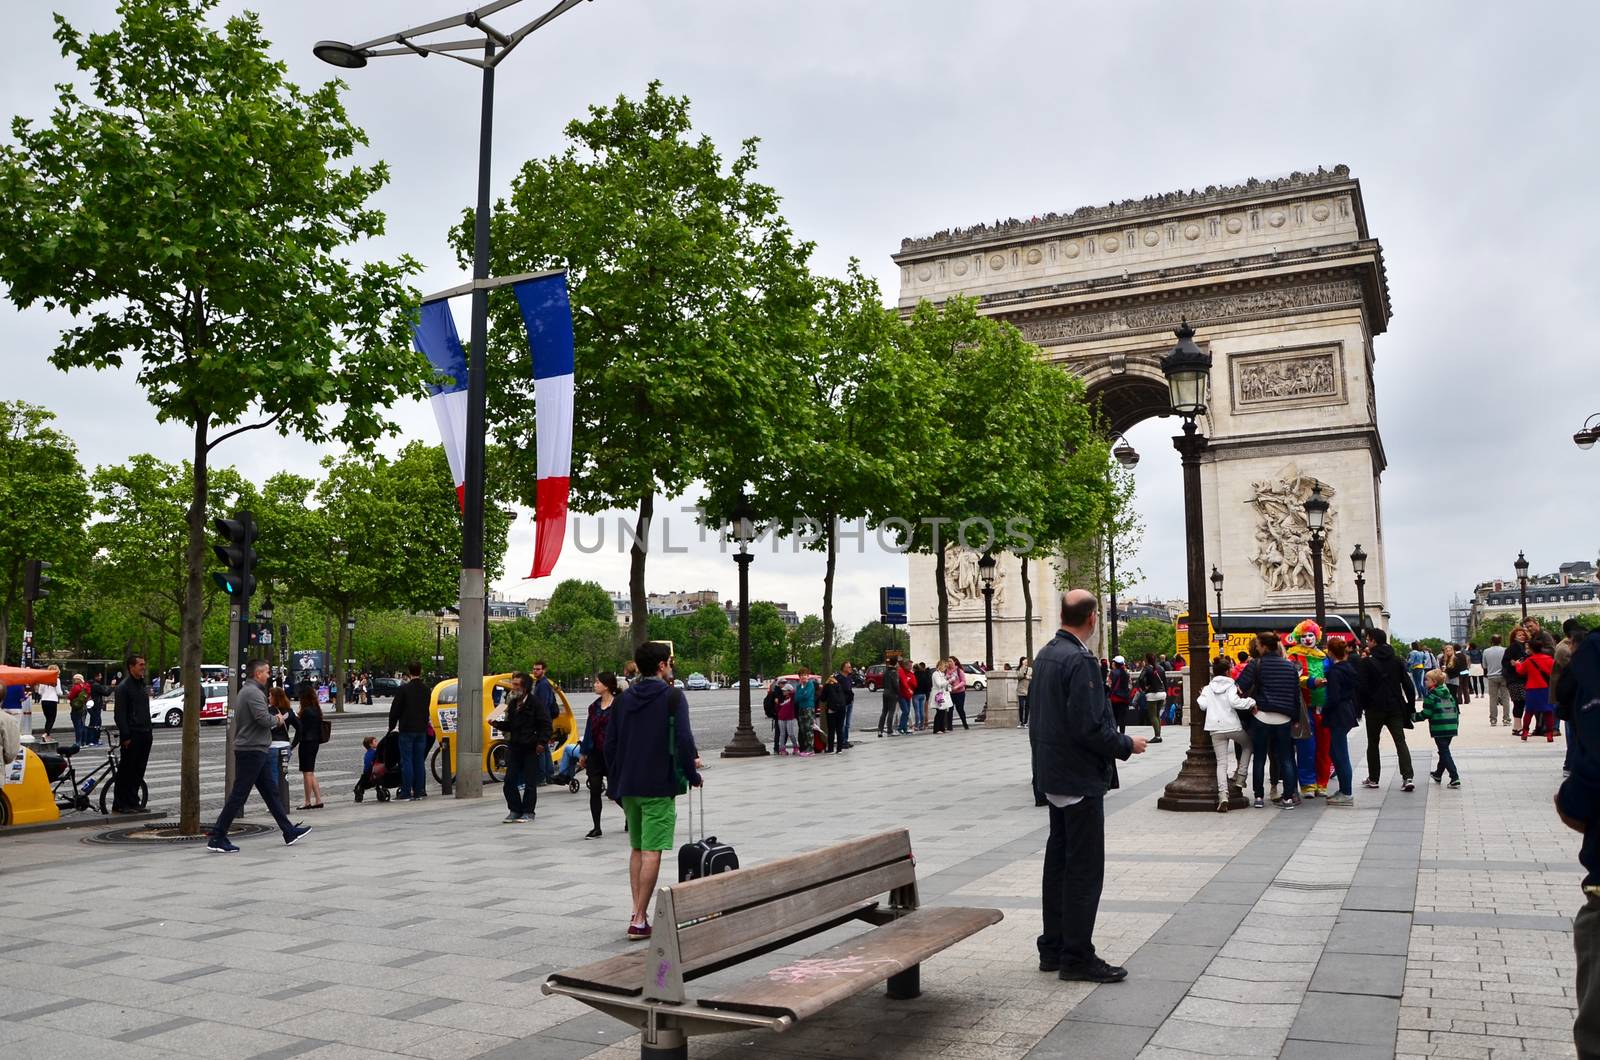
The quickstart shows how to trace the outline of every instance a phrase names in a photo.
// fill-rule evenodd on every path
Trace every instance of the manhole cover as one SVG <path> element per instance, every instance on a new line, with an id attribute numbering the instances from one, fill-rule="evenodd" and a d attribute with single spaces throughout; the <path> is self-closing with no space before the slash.
<path id="1" fill-rule="evenodd" d="M 203 831 L 196 835 L 183 835 L 177 822 L 165 821 L 153 821 L 103 832 L 84 838 L 82 842 L 94 844 L 186 843 L 203 842 L 209 838 L 209 832 Z M 237 822 L 231 826 L 229 833 L 230 839 L 255 836 L 275 831 L 273 827 L 260 824 Z"/>

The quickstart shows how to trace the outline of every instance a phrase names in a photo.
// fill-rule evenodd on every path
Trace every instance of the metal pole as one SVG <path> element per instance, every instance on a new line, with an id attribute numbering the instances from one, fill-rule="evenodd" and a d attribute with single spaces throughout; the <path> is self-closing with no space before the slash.
<path id="1" fill-rule="evenodd" d="M 992 614 L 992 599 L 994 590 L 992 584 L 984 584 L 983 589 L 985 604 L 985 665 L 986 669 L 992 670 L 994 653 L 993 642 Z"/>
<path id="2" fill-rule="evenodd" d="M 1527 579 L 1524 577 L 1519 578 L 1519 585 L 1521 617 L 1524 622 L 1528 619 L 1527 600 Z"/>
<path id="3" fill-rule="evenodd" d="M 1323 565 L 1323 552 L 1324 540 L 1321 531 L 1311 534 L 1313 572 L 1315 591 L 1315 611 L 1317 624 L 1320 629 L 1326 630 L 1326 614 Z"/>
<path id="4" fill-rule="evenodd" d="M 742 542 L 734 558 L 739 568 L 739 600 L 738 623 L 739 655 L 739 718 L 735 734 L 721 755 L 726 758 L 758 757 L 767 755 L 766 743 L 755 735 L 753 728 L 751 700 L 749 684 L 750 676 L 749 599 L 748 583 L 749 567 L 754 558 Z"/>
<path id="5" fill-rule="evenodd" d="M 1157 803 L 1158 808 L 1179 811 L 1215 811 L 1219 802 L 1215 757 L 1198 702 L 1201 690 L 1206 687 L 1210 661 L 1210 646 L 1207 635 L 1205 542 L 1204 538 L 1200 458 L 1207 448 L 1207 440 L 1199 435 L 1192 419 L 1183 424 L 1184 434 L 1172 440 L 1182 459 L 1184 487 L 1185 530 L 1187 544 L 1189 671 L 1188 691 L 1190 746 L 1178 776 L 1169 783 Z M 1237 807 L 1245 805 L 1242 797 L 1232 804 Z"/>
<path id="6" fill-rule="evenodd" d="M 36 655 L 33 636 L 34 614 L 34 600 L 25 592 L 25 612 L 20 664 L 23 669 L 32 669 L 35 663 Z M 21 742 L 27 744 L 33 743 L 32 726 L 32 708 L 33 696 L 25 691 L 22 700 L 23 706 L 21 716 Z"/>
<path id="7" fill-rule="evenodd" d="M 465 463 L 465 499 L 460 597 L 461 630 L 459 639 L 458 690 L 457 771 L 454 794 L 457 799 L 482 797 L 482 682 L 485 659 L 486 611 L 484 556 L 487 307 L 488 290 L 475 286 L 472 294 Z M 474 281 L 488 278 L 490 271 L 490 174 L 493 116 L 494 66 L 486 65 L 483 72 L 477 205 L 475 215 Z M 485 59 L 492 59 L 496 48 L 492 38 L 485 41 Z"/>
<path id="8" fill-rule="evenodd" d="M 1358 575 L 1356 579 L 1356 586 L 1358 598 L 1358 627 L 1363 633 L 1365 628 L 1364 576 Z"/>
<path id="9" fill-rule="evenodd" d="M 236 729 L 236 709 L 241 681 L 241 669 L 243 609 L 236 603 L 230 606 L 229 617 L 229 642 L 228 657 L 230 661 L 228 680 L 228 708 L 225 726 L 225 774 L 224 793 L 232 792 L 235 769 L 234 756 Z"/>
<path id="10" fill-rule="evenodd" d="M 1110 619 L 1108 632 L 1110 655 L 1113 659 L 1119 654 L 1118 645 L 1118 617 L 1117 584 L 1115 566 L 1115 549 L 1114 526 L 1108 521 L 1107 529 L 1108 580 L 1110 611 Z"/>

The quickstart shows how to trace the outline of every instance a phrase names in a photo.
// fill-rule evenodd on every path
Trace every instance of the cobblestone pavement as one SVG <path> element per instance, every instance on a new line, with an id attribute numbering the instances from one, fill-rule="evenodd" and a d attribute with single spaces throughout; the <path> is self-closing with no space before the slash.
<path id="1" fill-rule="evenodd" d="M 1561 744 L 1515 741 L 1470 704 L 1456 748 L 1464 787 L 1451 791 L 1428 782 L 1433 750 L 1421 726 L 1410 734 L 1420 786 L 1402 793 L 1386 739 L 1381 790 L 1360 790 L 1355 810 L 1306 807 L 1185 815 L 1157 811 L 1154 800 L 1183 757 L 1183 739 L 1169 740 L 1122 767 L 1122 786 L 1108 801 L 1108 869 L 1096 944 L 1132 975 L 1117 985 L 1066 984 L 1036 970 L 1040 866 L 1047 823 L 1028 793 L 1026 736 L 1016 729 L 864 740 L 844 756 L 712 763 L 706 774 L 710 826 L 750 864 L 894 825 L 911 828 L 924 903 L 998 906 L 1006 919 L 926 963 L 920 999 L 894 1003 L 872 990 L 783 1035 L 740 1033 L 692 1039 L 691 1056 L 1169 1058 L 1199 1056 L 1317 1058 L 1570 1056 L 1574 988 L 1569 916 L 1580 900 L 1577 837 L 1559 827 L 1548 802 L 1559 780 Z M 534 825 L 503 826 L 497 789 L 475 804 L 436 797 L 418 805 L 339 802 L 302 816 L 317 831 L 290 850 L 273 835 L 240 841 L 244 852 L 223 859 L 194 848 L 131 850 L 85 844 L 80 833 L 0 838 L 1 1040 L 7 1059 L 205 1056 L 222 1060 L 398 1056 L 634 1059 L 639 1047 L 621 1023 L 539 989 L 548 971 L 626 949 L 626 843 L 618 810 L 608 806 L 605 837 L 586 843 L 587 795 L 544 788 Z M 747 975 L 793 956 L 779 952 L 722 977 Z M 1359 780 L 1364 756 L 1360 731 L 1352 735 Z"/>

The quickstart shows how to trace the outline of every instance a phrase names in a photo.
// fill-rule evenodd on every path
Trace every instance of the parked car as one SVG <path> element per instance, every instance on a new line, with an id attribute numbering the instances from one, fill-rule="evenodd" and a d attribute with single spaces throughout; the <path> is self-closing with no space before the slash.
<path id="1" fill-rule="evenodd" d="M 864 687 L 871 690 L 881 691 L 883 685 L 884 675 L 886 664 L 879 663 L 868 666 L 865 671 L 863 679 Z"/>
<path id="2" fill-rule="evenodd" d="M 398 694 L 404 683 L 401 679 L 393 677 L 376 677 L 371 680 L 370 691 L 373 698 L 392 698 Z"/>
<path id="3" fill-rule="evenodd" d="M 153 724 L 160 724 L 176 728 L 182 725 L 184 697 L 182 686 L 173 688 L 150 700 L 150 717 Z M 226 720 L 228 688 L 227 683 L 209 683 L 202 686 L 205 698 L 202 705 L 200 717 L 202 722 L 218 723 Z"/>
<path id="4" fill-rule="evenodd" d="M 688 690 L 708 690 L 714 687 L 714 686 L 705 675 L 699 672 L 693 672 L 688 677 L 682 686 Z"/>
<path id="5" fill-rule="evenodd" d="M 965 662 L 962 667 L 967 677 L 968 688 L 979 690 L 985 690 L 987 686 L 987 678 L 985 672 L 974 664 Z"/>
<path id="6" fill-rule="evenodd" d="M 767 682 L 761 678 L 757 677 L 750 677 L 747 683 L 749 688 L 756 689 L 765 689 Z"/>

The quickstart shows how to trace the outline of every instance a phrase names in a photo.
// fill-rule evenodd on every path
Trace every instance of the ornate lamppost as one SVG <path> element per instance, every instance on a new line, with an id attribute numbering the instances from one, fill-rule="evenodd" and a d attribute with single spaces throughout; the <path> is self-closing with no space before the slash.
<path id="1" fill-rule="evenodd" d="M 997 563 L 992 554 L 985 552 L 977 563 L 984 601 L 985 613 L 985 668 L 992 671 L 994 652 L 993 642 L 992 603 Z"/>
<path id="2" fill-rule="evenodd" d="M 1364 594 L 1366 561 L 1369 557 L 1358 543 L 1350 555 L 1352 570 L 1355 576 L 1355 582 L 1358 601 L 1358 628 L 1364 634 L 1365 628 L 1365 607 Z"/>
<path id="3" fill-rule="evenodd" d="M 1178 811 L 1215 811 L 1221 798 L 1242 809 L 1245 801 L 1217 791 L 1215 755 L 1197 701 L 1209 669 L 1210 649 L 1206 631 L 1206 576 L 1200 460 L 1208 441 L 1198 433 L 1196 418 L 1206 412 L 1212 356 L 1193 342 L 1194 331 L 1185 320 L 1176 332 L 1178 342 L 1160 364 L 1167 379 L 1172 410 L 1183 419 L 1183 434 L 1172 440 L 1182 459 L 1183 469 L 1188 602 L 1190 747 L 1178 776 L 1167 785 L 1157 804 L 1159 808 Z"/>
<path id="4" fill-rule="evenodd" d="M 1213 563 L 1210 579 L 1216 598 L 1216 613 L 1219 617 L 1223 609 L 1222 596 L 1224 581 L 1224 575 Z"/>
<path id="5" fill-rule="evenodd" d="M 271 647 L 273 639 L 273 628 L 272 623 L 274 608 L 269 594 L 256 613 L 259 623 L 256 640 L 257 646 L 263 650 L 262 657 L 267 659 L 270 663 L 272 655 Z"/>
<path id="6" fill-rule="evenodd" d="M 1530 565 L 1526 559 L 1523 551 L 1519 550 L 1519 555 L 1514 564 L 1519 584 L 1521 617 L 1524 622 L 1528 617 L 1527 598 L 1528 576 Z"/>
<path id="7" fill-rule="evenodd" d="M 1108 520 L 1106 529 L 1109 597 L 1109 653 L 1112 658 L 1118 656 L 1119 616 L 1117 596 L 1115 527 L 1114 520 Z M 1115 432 L 1112 437 L 1117 443 L 1112 450 L 1112 455 L 1122 466 L 1131 470 L 1139 461 L 1140 455 L 1120 432 Z M 1108 466 L 1107 472 L 1109 480 L 1110 470 Z"/>
<path id="8" fill-rule="evenodd" d="M 739 645 L 738 681 L 739 685 L 739 713 L 737 727 L 732 739 L 720 754 L 725 758 L 759 757 L 767 754 L 765 743 L 753 732 L 750 687 L 749 588 L 749 567 L 754 558 L 748 547 L 756 536 L 755 513 L 748 494 L 741 492 L 732 512 L 729 533 L 739 545 L 735 558 L 739 573 L 738 641 Z"/>
<path id="9" fill-rule="evenodd" d="M 1323 565 L 1324 534 L 1326 525 L 1326 518 L 1330 505 L 1323 495 L 1320 483 L 1314 482 L 1311 495 L 1303 504 L 1311 539 L 1316 621 L 1319 628 L 1326 629 L 1326 616 Z"/>
<path id="10" fill-rule="evenodd" d="M 441 678 L 443 670 L 442 639 L 445 612 L 442 608 L 435 611 L 436 623 L 436 646 L 433 658 L 434 666 L 433 680 L 436 684 Z"/>

